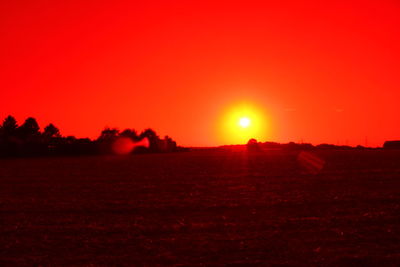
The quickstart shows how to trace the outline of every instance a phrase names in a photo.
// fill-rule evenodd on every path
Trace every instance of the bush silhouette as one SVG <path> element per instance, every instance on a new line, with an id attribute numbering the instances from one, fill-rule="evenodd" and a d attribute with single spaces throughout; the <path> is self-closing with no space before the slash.
<path id="1" fill-rule="evenodd" d="M 247 144 L 247 149 L 250 151 L 256 151 L 260 150 L 260 147 L 258 141 L 255 139 L 253 138 L 249 140 Z"/>

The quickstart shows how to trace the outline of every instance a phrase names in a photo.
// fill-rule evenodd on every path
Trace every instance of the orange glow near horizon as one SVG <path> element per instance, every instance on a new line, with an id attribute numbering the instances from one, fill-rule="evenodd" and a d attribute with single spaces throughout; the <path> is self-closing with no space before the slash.
<path id="1" fill-rule="evenodd" d="M 254 104 L 246 103 L 245 104 L 241 103 L 242 104 L 235 104 L 228 108 L 223 115 L 220 120 L 220 130 L 221 143 L 228 144 L 242 144 L 247 143 L 249 139 L 254 138 L 261 141 L 266 141 L 268 134 L 267 121 L 266 117 L 261 109 L 255 106 Z"/>
<path id="2" fill-rule="evenodd" d="M 400 98 L 400 30 L 399 1 L 388 0 L 376 1 L 351 0 L 323 1 L 312 0 L 298 1 L 226 1 L 88 1 L 14 1 L 0 1 L 0 84 L 0 121 L 8 115 L 14 115 L 20 125 L 29 116 L 35 117 L 42 128 L 52 121 L 64 136 L 97 138 L 104 127 L 133 128 L 139 131 L 151 127 L 163 138 L 166 134 L 183 146 L 214 146 L 247 142 L 250 137 L 260 141 L 324 143 L 356 145 L 381 146 L 384 141 L 400 139 L 400 119 L 398 102 Z M 239 120 L 246 117 L 251 121 L 247 128 L 239 126 Z M 236 102 L 247 101 L 249 111 L 242 110 Z"/>

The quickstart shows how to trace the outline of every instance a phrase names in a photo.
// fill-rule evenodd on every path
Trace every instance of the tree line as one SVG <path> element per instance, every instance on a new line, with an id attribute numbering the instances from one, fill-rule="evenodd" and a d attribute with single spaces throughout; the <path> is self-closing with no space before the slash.
<path id="1" fill-rule="evenodd" d="M 113 146 L 119 140 L 127 140 L 132 144 L 139 144 L 138 146 L 133 145 L 129 153 L 140 153 L 171 152 L 183 150 L 185 148 L 178 147 L 175 141 L 166 135 L 162 140 L 153 129 L 146 129 L 139 134 L 135 129 L 127 129 L 120 131 L 115 128 L 105 128 L 96 140 L 92 140 L 88 138 L 77 138 L 73 136 L 69 136 L 65 137 L 61 135 L 60 131 L 54 124 L 50 123 L 41 131 L 36 119 L 32 117 L 27 118 L 22 125 L 19 125 L 14 117 L 10 115 L 6 117 L 0 127 L 0 157 L 30 156 L 72 155 L 84 155 L 107 154 L 114 153 Z"/>

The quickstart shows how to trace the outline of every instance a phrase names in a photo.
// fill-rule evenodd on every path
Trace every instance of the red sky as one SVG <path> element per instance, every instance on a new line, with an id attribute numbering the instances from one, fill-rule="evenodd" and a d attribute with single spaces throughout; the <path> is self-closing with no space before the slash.
<path id="1" fill-rule="evenodd" d="M 64 135 L 96 138 L 105 126 L 142 129 L 152 126 L 161 136 L 168 134 L 180 144 L 196 146 L 226 144 L 228 139 L 221 138 L 219 123 L 227 109 L 242 101 L 263 109 L 268 120 L 266 139 L 280 142 L 297 141 L 316 143 L 360 144 L 381 145 L 386 139 L 400 139 L 400 4 L 396 1 L 139 1 L 0 1 L 0 120 L 10 113 L 21 123 L 28 116 L 36 117 L 41 126 L 53 121 Z"/>

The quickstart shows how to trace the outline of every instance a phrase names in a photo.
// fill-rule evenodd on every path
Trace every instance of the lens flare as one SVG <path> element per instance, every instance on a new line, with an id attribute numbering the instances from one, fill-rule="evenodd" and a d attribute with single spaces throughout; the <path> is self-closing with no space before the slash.
<path id="1" fill-rule="evenodd" d="M 304 172 L 310 174 L 319 174 L 324 167 L 326 161 L 321 158 L 317 154 L 305 151 L 303 151 L 298 155 L 297 160 L 301 167 L 303 171 Z"/>
<path id="2" fill-rule="evenodd" d="M 135 142 L 130 138 L 126 137 L 118 137 L 120 138 L 116 139 L 112 145 L 112 149 L 115 154 L 120 155 L 127 155 L 131 153 L 135 148 L 140 147 L 144 147 L 148 148 L 149 146 L 149 142 L 148 138 L 143 138 L 142 140 Z"/>

